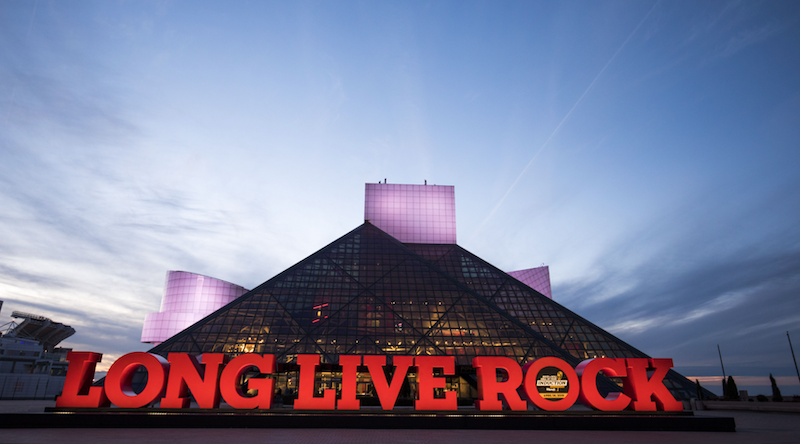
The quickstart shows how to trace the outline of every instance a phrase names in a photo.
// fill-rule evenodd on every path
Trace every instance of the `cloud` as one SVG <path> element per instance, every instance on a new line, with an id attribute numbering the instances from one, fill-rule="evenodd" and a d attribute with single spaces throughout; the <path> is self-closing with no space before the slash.
<path id="1" fill-rule="evenodd" d="M 722 46 L 719 52 L 719 57 L 731 57 L 742 50 L 762 41 L 783 30 L 789 25 L 786 23 L 780 23 L 776 21 L 741 30 L 730 36 L 727 41 Z"/>
<path id="2" fill-rule="evenodd" d="M 429 171 L 447 171 L 447 182 L 460 188 L 460 228 L 477 226 L 488 214 L 476 212 L 471 226 L 463 210 L 499 206 L 492 230 L 480 231 L 491 260 L 542 254 L 519 240 L 523 231 L 550 249 L 547 256 L 565 257 L 566 267 L 552 267 L 556 300 L 650 354 L 676 358 L 679 365 L 708 366 L 718 341 L 735 368 L 745 368 L 761 358 L 784 355 L 781 333 L 798 325 L 798 182 L 767 163 L 779 160 L 787 171 L 791 162 L 770 155 L 770 142 L 748 127 L 730 136 L 731 115 L 713 106 L 702 123 L 680 118 L 698 95 L 678 86 L 705 84 L 687 61 L 710 60 L 718 53 L 728 57 L 718 85 L 748 85 L 724 96 L 736 101 L 769 100 L 762 86 L 737 75 L 750 66 L 789 70 L 764 58 L 747 61 L 743 50 L 775 38 L 795 16 L 764 12 L 775 5 L 748 2 L 700 5 L 659 2 L 633 10 L 608 12 L 629 23 L 621 36 L 594 72 L 575 55 L 619 32 L 596 20 L 596 8 L 570 8 L 557 25 L 570 38 L 552 46 L 550 7 L 531 6 L 530 15 L 498 10 L 455 17 L 446 6 L 423 11 L 394 6 L 380 15 L 359 7 L 361 22 L 339 21 L 305 8 L 307 22 L 272 7 L 264 16 L 231 9 L 221 22 L 212 7 L 193 10 L 198 19 L 186 21 L 180 4 L 132 12 L 115 5 L 48 6 L 14 3 L 12 13 L 0 15 L 0 265 L 0 292 L 7 308 L 37 311 L 79 328 L 68 343 L 115 355 L 136 348 L 143 314 L 157 310 L 166 269 L 185 269 L 253 287 L 360 223 L 362 182 L 402 175 L 442 183 Z M 523 162 L 551 162 L 539 168 L 498 169 L 498 160 L 541 144 L 553 131 L 537 134 L 546 120 L 580 153 L 571 157 L 566 149 L 529 153 Z M 621 83 L 662 62 L 669 67 L 650 83 L 669 98 L 634 91 L 635 101 L 621 89 L 598 90 L 607 77 Z M 665 159 L 696 166 L 697 182 L 663 173 Z M 666 123 L 663 128 L 634 128 L 633 113 Z M 726 145 L 733 137 L 758 141 L 746 154 Z M 701 152 L 674 146 L 696 136 L 711 147 Z M 641 178 L 650 173 L 665 176 L 660 186 L 676 194 L 663 193 Z M 567 135 L 566 128 L 582 108 L 589 117 Z M 505 202 L 489 197 L 493 183 L 504 183 Z M 452 97 L 475 101 L 467 114 L 453 106 Z M 586 108 L 587 99 L 599 91 L 611 99 Z M 625 186 L 607 185 L 630 171 L 636 172 Z M 600 24 L 593 35 L 579 29 L 584 20 Z M 507 179 L 523 176 L 524 194 Z M 525 92 L 536 84 L 545 85 L 540 96 Z M 773 86 L 793 93 L 791 82 Z M 375 152 L 356 148 L 371 141 Z M 502 114 L 516 107 L 513 122 Z M 495 143 L 513 132 L 515 141 Z M 297 28 L 307 32 L 298 46 Z"/>
<path id="3" fill-rule="evenodd" d="M 789 365 L 785 332 L 797 327 L 800 316 L 800 300 L 793 296 L 800 293 L 800 229 L 784 212 L 796 213 L 796 181 L 789 181 L 758 193 L 759 199 L 749 199 L 747 193 L 733 188 L 722 195 L 695 188 L 694 193 L 705 197 L 680 201 L 675 208 L 665 208 L 640 224 L 629 228 L 619 237 L 608 242 L 604 250 L 582 275 L 563 283 L 554 282 L 554 298 L 578 313 L 591 313 L 589 320 L 652 356 L 673 357 L 677 366 L 718 368 L 716 345 L 721 344 L 727 368 L 734 374 L 744 367 L 758 368 L 754 374 L 774 372 Z"/>
<path id="4" fill-rule="evenodd" d="M 796 12 L 790 7 L 778 14 L 764 14 L 764 2 L 732 1 L 723 3 L 721 9 L 715 4 L 709 4 L 694 13 L 689 22 L 689 29 L 684 39 L 686 44 L 712 47 L 716 57 L 723 58 L 731 57 L 743 50 L 767 39 L 793 26 L 797 22 Z M 766 9 L 773 7 L 780 9 L 790 4 L 771 3 Z M 685 13 L 684 8 L 680 8 L 680 13 Z"/>

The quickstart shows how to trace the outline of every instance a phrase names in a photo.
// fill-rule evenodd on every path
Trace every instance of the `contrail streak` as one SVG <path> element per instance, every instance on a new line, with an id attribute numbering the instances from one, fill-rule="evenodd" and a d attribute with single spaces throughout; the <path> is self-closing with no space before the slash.
<path id="1" fill-rule="evenodd" d="M 530 167 L 538 156 L 558 132 L 564 123 L 567 121 L 571 114 L 582 101 L 587 94 L 593 87 L 597 81 L 608 67 L 636 33 L 655 8 L 661 2 L 659 0 L 653 6 L 635 28 L 596 76 L 590 84 L 546 140 L 525 167 L 503 196 L 471 236 L 469 242 L 476 236 L 501 205 Z"/>

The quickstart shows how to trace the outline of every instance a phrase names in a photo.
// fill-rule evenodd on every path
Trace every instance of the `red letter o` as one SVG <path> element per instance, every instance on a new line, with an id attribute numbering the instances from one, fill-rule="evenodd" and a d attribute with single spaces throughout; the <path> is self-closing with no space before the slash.
<path id="1" fill-rule="evenodd" d="M 551 411 L 563 411 L 568 409 L 575 403 L 579 396 L 580 388 L 578 377 L 575 371 L 568 363 L 561 359 L 554 357 L 544 357 L 528 363 L 522 368 L 525 373 L 524 386 L 525 392 L 529 400 L 542 410 Z M 561 371 L 567 379 L 568 389 L 566 397 L 556 401 L 546 399 L 540 395 L 537 386 L 537 379 L 540 372 L 547 367 L 554 367 Z"/>
<path id="2" fill-rule="evenodd" d="M 121 408 L 137 408 L 148 405 L 164 394 L 165 389 L 167 372 L 169 364 L 162 356 L 143 352 L 133 352 L 120 357 L 110 368 L 105 379 L 105 392 L 110 402 Z M 131 384 L 134 373 L 141 366 L 146 368 L 148 375 L 147 382 L 143 391 L 137 395 L 133 390 Z"/>

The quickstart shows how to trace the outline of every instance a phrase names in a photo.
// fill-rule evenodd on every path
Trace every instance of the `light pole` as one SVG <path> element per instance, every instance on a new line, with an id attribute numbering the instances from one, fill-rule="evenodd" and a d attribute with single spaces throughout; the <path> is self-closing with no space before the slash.
<path id="1" fill-rule="evenodd" d="M 727 396 L 726 377 L 723 360 L 721 355 L 721 351 L 718 343 L 718 351 L 720 359 L 720 361 L 723 373 L 723 378 L 722 382 L 723 390 L 723 397 Z"/>
<path id="2" fill-rule="evenodd" d="M 795 355 L 793 349 L 789 333 L 789 331 L 787 331 L 787 338 L 789 342 L 790 348 L 793 358 L 794 363 L 796 368 L 796 370 L 798 377 L 799 382 L 800 380 L 800 370 L 798 370 L 798 367 Z"/>

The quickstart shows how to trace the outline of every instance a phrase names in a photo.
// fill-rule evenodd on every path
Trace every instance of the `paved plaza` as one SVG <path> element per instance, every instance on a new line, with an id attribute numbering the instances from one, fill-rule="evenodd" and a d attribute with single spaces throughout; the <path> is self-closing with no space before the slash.
<path id="1" fill-rule="evenodd" d="M 542 443 L 575 444 L 670 443 L 800 443 L 800 414 L 769 413 L 740 411 L 704 411 L 695 413 L 699 416 L 723 416 L 734 417 L 737 425 L 737 433 L 703 432 L 633 432 L 577 431 L 429 430 L 292 429 L 0 429 L 0 444 L 44 443 L 48 442 L 62 444 L 94 442 L 98 443 L 111 442 L 124 444 L 145 443 L 177 444 L 182 443 L 223 443 L 234 442 L 238 444 L 263 443 L 288 444 L 292 443 L 305 444 L 339 443 L 356 444 L 432 443 L 439 444 L 500 443 L 521 444 Z M 49 401 L 0 401 L 0 413 L 42 412 L 44 407 L 54 405 Z"/>

